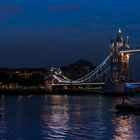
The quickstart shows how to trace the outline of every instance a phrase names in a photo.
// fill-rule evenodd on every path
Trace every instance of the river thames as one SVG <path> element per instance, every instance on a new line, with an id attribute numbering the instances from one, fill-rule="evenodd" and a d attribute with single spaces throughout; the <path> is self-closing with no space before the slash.
<path id="1" fill-rule="evenodd" d="M 115 109 L 115 105 L 122 102 L 122 97 L 113 97 L 91 96 L 71 96 L 51 95 L 39 96 L 0 96 L 0 113 L 3 115 L 0 119 L 0 139 L 3 140 L 140 140 L 140 115 L 128 114 L 130 115 L 117 114 Z M 133 97 L 134 99 L 137 97 Z M 139 97 L 136 99 L 140 99 Z"/>

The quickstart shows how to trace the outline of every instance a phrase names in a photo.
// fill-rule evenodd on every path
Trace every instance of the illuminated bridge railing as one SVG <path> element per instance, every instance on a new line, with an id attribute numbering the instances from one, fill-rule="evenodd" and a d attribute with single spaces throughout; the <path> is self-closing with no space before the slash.
<path id="1" fill-rule="evenodd" d="M 138 50 L 128 50 L 120 51 L 120 53 L 127 54 L 131 54 L 129 55 L 134 54 L 140 54 L 140 49 L 136 49 Z"/>
<path id="2" fill-rule="evenodd" d="M 138 83 L 125 83 L 126 88 L 132 88 L 130 89 L 136 88 L 140 88 L 140 82 L 136 82 Z"/>
<path id="3" fill-rule="evenodd" d="M 91 81 L 94 82 L 94 81 L 98 82 L 100 78 L 101 80 L 103 76 L 106 75 L 110 68 L 111 67 L 107 66 L 108 61 L 110 57 L 109 55 L 99 66 L 89 73 L 82 77 L 76 80 L 74 80 L 74 81 L 66 77 L 61 73 L 61 78 L 58 74 L 57 76 L 54 72 L 53 77 L 57 80 L 58 80 L 59 83 L 69 83 L 67 84 L 71 83 L 73 84 L 84 83 L 90 83 Z"/>

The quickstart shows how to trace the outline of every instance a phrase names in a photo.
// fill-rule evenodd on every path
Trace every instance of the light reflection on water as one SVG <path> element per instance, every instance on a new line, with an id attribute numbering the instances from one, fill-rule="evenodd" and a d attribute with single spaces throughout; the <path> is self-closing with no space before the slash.
<path id="1" fill-rule="evenodd" d="M 87 140 L 91 139 L 100 140 L 140 140 L 140 116 L 131 114 L 125 116 L 122 114 L 116 114 L 115 109 L 115 105 L 122 102 L 121 98 L 104 97 L 92 96 L 70 96 L 48 95 L 44 96 L 6 96 L 4 97 L 0 96 L 0 113 L 3 115 L 0 119 L 0 139 L 19 140 L 27 140 L 33 139 L 37 140 L 41 139 L 46 140 L 54 140 L 58 139 L 63 140 L 72 140 L 70 139 Z"/>
<path id="2" fill-rule="evenodd" d="M 114 140 L 133 140 L 137 139 L 137 135 L 135 133 L 136 125 L 136 121 L 134 116 L 118 116 L 113 122 L 115 126 L 115 133 L 118 134 L 114 136 Z"/>
<path id="3" fill-rule="evenodd" d="M 44 100 L 44 104 L 46 104 L 43 109 L 43 113 L 42 118 L 41 118 L 43 122 L 42 123 L 43 130 L 42 131 L 43 134 L 46 139 L 49 137 L 53 139 L 58 138 L 65 139 L 65 135 L 69 128 L 68 126 L 69 116 L 68 111 L 68 107 L 66 102 L 63 103 L 63 98 L 65 97 L 61 96 L 52 96 L 51 101 L 51 110 L 48 111 L 48 107 L 49 107 L 47 103 L 48 103 L 47 100 Z M 49 113 L 50 111 L 50 115 Z M 61 103 L 63 104 L 60 104 Z"/>

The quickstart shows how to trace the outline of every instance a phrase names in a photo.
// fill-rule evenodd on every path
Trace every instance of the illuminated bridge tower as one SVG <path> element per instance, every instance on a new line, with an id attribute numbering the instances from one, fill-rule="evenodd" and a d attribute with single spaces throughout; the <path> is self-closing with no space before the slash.
<path id="1" fill-rule="evenodd" d="M 110 60 L 110 76 L 111 82 L 117 82 L 119 83 L 124 82 L 128 82 L 129 80 L 129 55 L 127 54 L 120 53 L 120 51 L 129 50 L 130 46 L 129 44 L 129 40 L 128 36 L 127 38 L 124 42 L 122 34 L 121 29 L 119 29 L 118 34 L 116 40 L 111 39 L 110 46 L 110 57 L 111 55 Z"/>

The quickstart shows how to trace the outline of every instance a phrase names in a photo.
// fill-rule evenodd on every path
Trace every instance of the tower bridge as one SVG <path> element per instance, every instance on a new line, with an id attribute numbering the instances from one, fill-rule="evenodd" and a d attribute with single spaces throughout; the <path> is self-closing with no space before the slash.
<path id="1" fill-rule="evenodd" d="M 76 80 L 72 80 L 68 78 L 65 76 L 64 75 L 60 68 L 52 68 L 51 70 L 52 76 L 53 78 L 51 83 L 47 84 L 49 89 L 51 89 L 55 87 L 62 87 L 67 89 L 69 86 L 73 88 L 73 87 L 77 86 L 77 88 L 84 86 L 84 88 L 87 87 L 92 87 L 94 86 L 99 88 L 99 87 L 103 88 L 104 87 L 107 92 L 123 92 L 125 91 L 125 87 L 127 84 L 129 88 L 134 83 L 128 84 L 130 80 L 129 73 L 129 68 L 130 56 L 136 54 L 140 54 L 140 49 L 132 49 L 129 42 L 129 37 L 128 37 L 124 40 L 121 29 L 119 29 L 117 36 L 115 40 L 111 39 L 109 47 L 110 51 L 109 55 L 101 62 L 101 64 L 89 73 L 88 73 L 84 76 Z M 137 82 L 137 88 L 140 84 L 138 84 Z"/>

